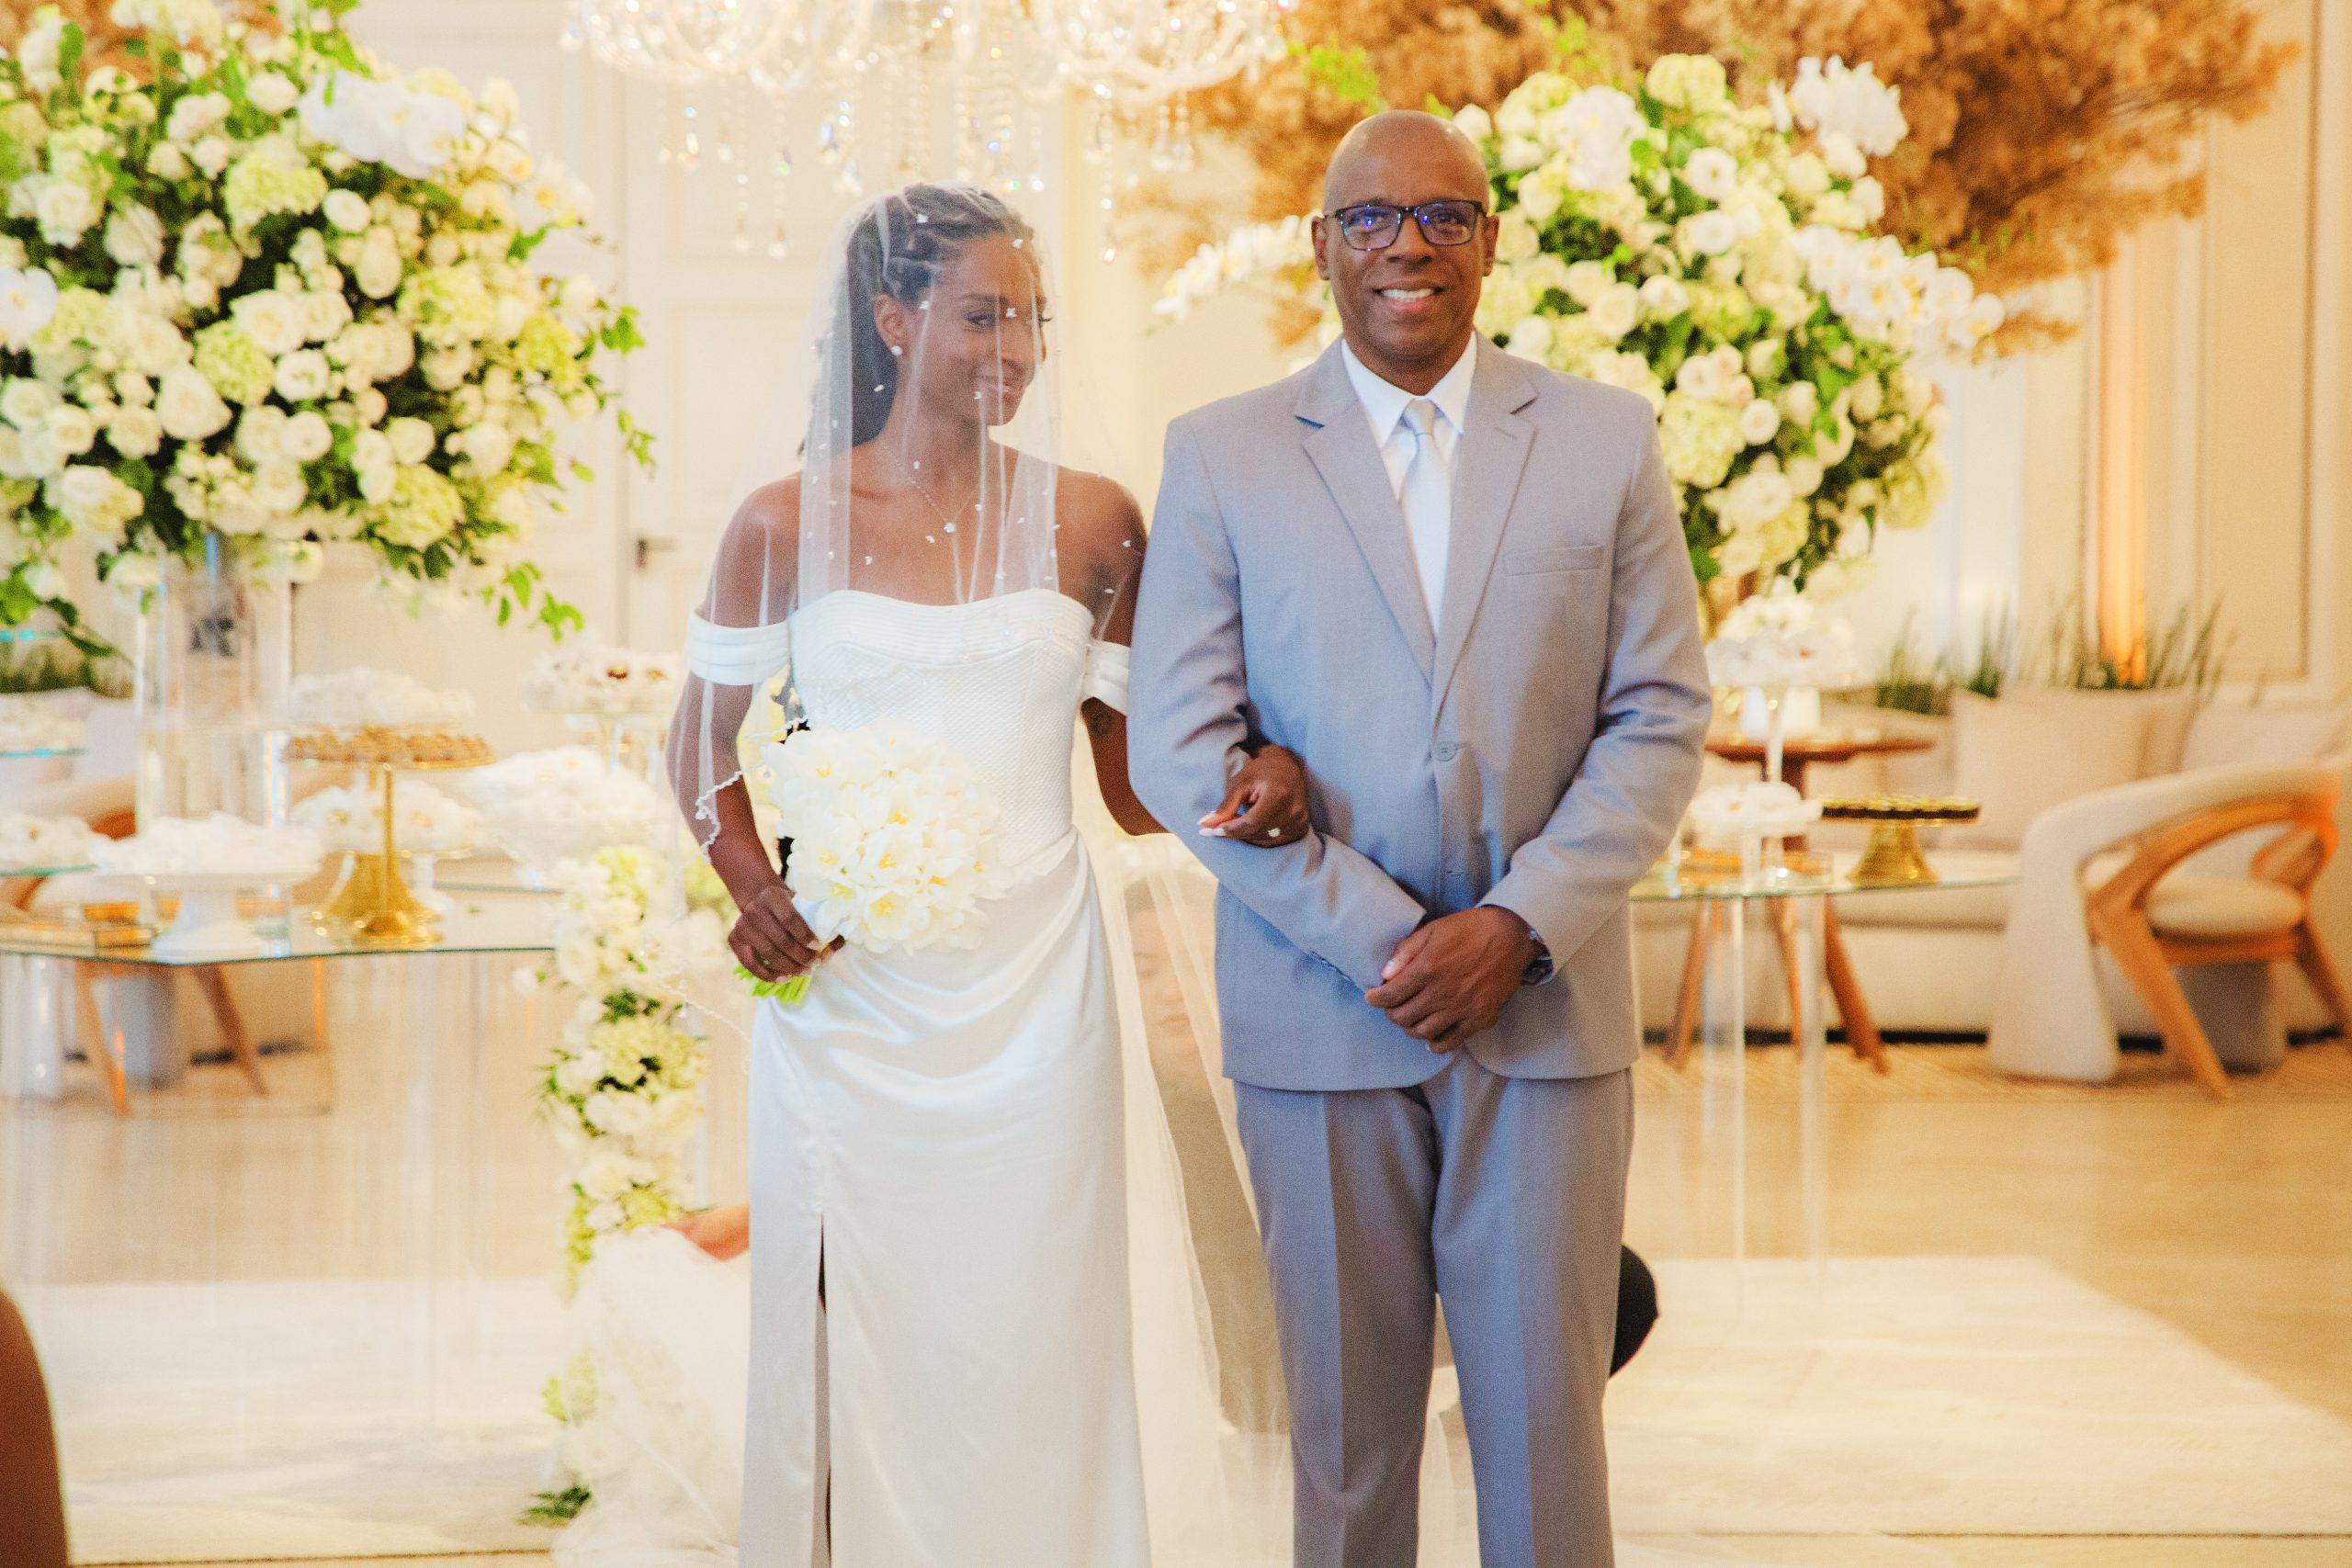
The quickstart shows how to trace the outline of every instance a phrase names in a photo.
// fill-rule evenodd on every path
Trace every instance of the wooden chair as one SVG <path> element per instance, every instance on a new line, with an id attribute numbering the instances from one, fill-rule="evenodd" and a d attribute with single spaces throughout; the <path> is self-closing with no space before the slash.
<path id="1" fill-rule="evenodd" d="M 2132 857 L 2110 878 L 2086 893 L 2085 912 L 2090 934 L 2109 952 L 2160 1027 L 2168 1053 L 2186 1065 L 2214 1099 L 2232 1097 L 2225 1071 L 2173 970 L 2184 966 L 2295 961 L 2340 1029 L 2352 1028 L 2352 998 L 2312 924 L 2309 890 L 2334 853 L 2338 837 L 2335 819 L 2340 780 L 2320 788 L 2243 797 L 2160 822 L 2131 840 Z M 2175 872 L 2193 853 L 2242 832 L 2274 826 L 2282 830 L 2255 855 L 2248 877 L 2213 877 Z"/>

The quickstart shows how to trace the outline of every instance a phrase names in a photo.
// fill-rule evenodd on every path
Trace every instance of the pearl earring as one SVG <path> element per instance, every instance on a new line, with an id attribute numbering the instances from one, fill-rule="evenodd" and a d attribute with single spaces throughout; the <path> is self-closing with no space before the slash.
<path id="1" fill-rule="evenodd" d="M 902 356 L 904 348 L 900 345 L 893 344 L 889 346 L 889 351 L 894 357 Z"/>

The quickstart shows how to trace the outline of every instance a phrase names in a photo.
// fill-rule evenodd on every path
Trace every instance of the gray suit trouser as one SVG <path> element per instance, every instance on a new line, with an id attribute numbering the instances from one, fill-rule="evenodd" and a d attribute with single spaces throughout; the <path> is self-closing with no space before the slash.
<path id="1" fill-rule="evenodd" d="M 1271 1275 L 1292 1418 L 1297 1568 L 1412 1568 L 1417 1556 L 1419 1472 L 1434 1355 L 1435 1300 L 1442 1298 L 1474 1467 L 1482 1568 L 1611 1568 L 1613 1556 L 1600 1411 L 1611 1349 L 1633 1111 L 1630 1072 L 1572 1079 L 1505 1078 L 1457 1051 L 1435 1077 L 1412 1088 L 1318 1092 L 1237 1086 L 1239 1123 Z"/>

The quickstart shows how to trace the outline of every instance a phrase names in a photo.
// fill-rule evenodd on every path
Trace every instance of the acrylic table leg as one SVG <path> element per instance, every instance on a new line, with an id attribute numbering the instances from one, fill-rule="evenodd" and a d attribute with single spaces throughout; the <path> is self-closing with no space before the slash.
<path id="1" fill-rule="evenodd" d="M 1817 1278 L 1826 1268 L 1828 1252 L 1827 1224 L 1826 987 L 1825 956 L 1827 946 L 1827 899 L 1821 895 L 1789 898 L 1792 973 L 1798 1007 L 1792 1020 L 1792 1036 L 1798 1053 L 1798 1114 L 1799 1182 L 1804 1253 Z"/>
<path id="2" fill-rule="evenodd" d="M 1746 1149 L 1747 1131 L 1747 909 L 1742 900 L 1727 899 L 1703 905 L 1708 941 L 1700 1009 L 1700 1134 L 1702 1146 L 1701 1213 L 1711 1234 L 1709 1248 L 1736 1259 L 1745 1257 L 1747 1235 Z"/>

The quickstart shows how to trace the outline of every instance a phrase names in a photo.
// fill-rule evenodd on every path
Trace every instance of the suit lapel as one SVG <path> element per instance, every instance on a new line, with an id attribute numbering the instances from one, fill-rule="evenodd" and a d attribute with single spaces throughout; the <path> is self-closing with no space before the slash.
<path id="1" fill-rule="evenodd" d="M 1518 413 L 1536 396 L 1533 379 L 1514 357 L 1488 344 L 1480 344 L 1465 430 L 1457 458 L 1446 581 L 1433 672 L 1434 710 L 1441 709 L 1489 585 L 1507 521 L 1531 449 L 1532 424 Z"/>
<path id="2" fill-rule="evenodd" d="M 1425 677 L 1431 675 L 1435 643 L 1401 511 L 1388 480 L 1385 468 L 1335 344 L 1308 374 L 1295 412 L 1305 424 L 1304 447 L 1340 510 Z"/>

